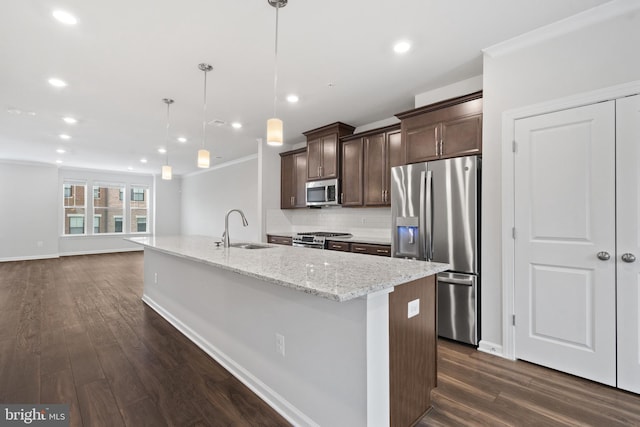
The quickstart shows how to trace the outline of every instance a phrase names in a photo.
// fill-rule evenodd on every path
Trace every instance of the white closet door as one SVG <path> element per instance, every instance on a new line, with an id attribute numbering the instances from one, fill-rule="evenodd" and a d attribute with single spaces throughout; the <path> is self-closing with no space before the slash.
<path id="1" fill-rule="evenodd" d="M 618 278 L 617 286 L 618 302 L 618 388 L 640 393 L 640 261 L 631 262 L 632 258 L 627 255 L 623 258 L 623 254 L 630 254 L 640 259 L 640 104 L 640 95 L 618 100 L 616 105 L 617 121 L 617 240 L 618 247 L 617 256 Z"/>
<path id="2" fill-rule="evenodd" d="M 611 101 L 533 117 L 516 121 L 515 129 L 517 146 L 515 157 L 515 261 L 516 357 L 610 385 L 616 385 L 615 228 L 615 103 Z M 597 255 L 600 251 L 610 254 L 610 260 L 600 260 Z"/>

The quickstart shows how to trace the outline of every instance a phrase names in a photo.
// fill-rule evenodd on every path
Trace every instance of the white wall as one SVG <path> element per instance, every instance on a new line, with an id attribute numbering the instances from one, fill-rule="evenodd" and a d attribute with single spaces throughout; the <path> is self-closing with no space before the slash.
<path id="1" fill-rule="evenodd" d="M 501 185 L 503 178 L 501 174 L 501 144 L 511 144 L 510 140 L 502 141 L 502 115 L 505 111 L 584 92 L 637 80 L 640 75 L 640 56 L 637 51 L 640 44 L 640 15 L 637 11 L 582 27 L 569 34 L 560 35 L 517 50 L 488 50 L 484 58 L 483 106 L 484 110 L 483 131 L 483 154 L 482 255 L 482 340 L 498 346 L 502 345 L 502 299 L 501 226 L 503 219 L 501 213 Z M 633 4 L 640 7 L 640 2 L 621 1 L 606 5 L 610 7 Z M 608 16 L 601 7 L 598 12 L 602 16 Z M 570 25 L 566 21 L 560 24 L 566 28 Z"/>
<path id="2" fill-rule="evenodd" d="M 58 195 L 61 191 L 58 187 L 58 169 L 54 166 L 42 164 L 28 164 L 0 162 L 0 261 L 56 257 L 58 253 Z"/>
<path id="3" fill-rule="evenodd" d="M 415 106 L 416 108 L 432 104 L 441 101 L 476 92 L 483 89 L 483 76 L 480 75 L 432 90 L 415 95 Z"/>
<path id="4" fill-rule="evenodd" d="M 181 232 L 185 235 L 202 235 L 211 236 L 220 241 L 224 228 L 225 213 L 231 209 L 242 209 L 249 223 L 249 227 L 243 227 L 239 214 L 233 213 L 229 218 L 229 233 L 232 241 L 260 241 L 261 216 L 259 212 L 258 193 L 258 155 L 253 155 L 199 172 L 183 176 L 182 183 L 181 204 L 182 208 L 181 219 Z"/>
<path id="5" fill-rule="evenodd" d="M 261 221 L 259 233 L 260 240 L 266 242 L 266 237 L 268 226 L 268 212 L 279 211 L 280 206 L 281 168 L 281 158 L 279 153 L 283 151 L 288 151 L 290 147 L 272 147 L 262 143 L 261 138 L 258 143 L 259 180 L 258 189 L 260 204 L 259 211 L 261 214 Z"/>
<path id="6" fill-rule="evenodd" d="M 172 180 L 162 180 L 159 175 L 155 177 L 155 198 L 155 223 L 154 234 L 159 236 L 180 235 L 181 223 L 181 195 L 182 181 L 181 177 L 173 175 Z"/>

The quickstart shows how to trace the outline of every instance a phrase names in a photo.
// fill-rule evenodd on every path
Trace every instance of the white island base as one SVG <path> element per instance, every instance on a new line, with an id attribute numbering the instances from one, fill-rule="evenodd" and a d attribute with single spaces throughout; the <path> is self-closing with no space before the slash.
<path id="1" fill-rule="evenodd" d="M 143 300 L 293 424 L 303 426 L 409 426 L 430 408 L 430 392 L 436 381 L 435 284 L 434 276 L 423 277 L 408 283 L 340 302 L 272 283 L 178 254 L 174 254 L 145 245 Z M 419 314 L 408 319 L 408 302 L 419 299 Z M 259 251 L 277 251 L 278 247 Z M 279 343 L 278 336 L 283 337 L 283 343 Z"/>

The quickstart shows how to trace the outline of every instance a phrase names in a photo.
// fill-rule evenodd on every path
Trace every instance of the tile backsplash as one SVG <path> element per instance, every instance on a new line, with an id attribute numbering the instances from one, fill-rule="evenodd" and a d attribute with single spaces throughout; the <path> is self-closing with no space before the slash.
<path id="1" fill-rule="evenodd" d="M 272 209 L 267 211 L 267 222 L 266 227 L 267 233 L 311 231 L 347 232 L 361 237 L 390 237 L 391 231 L 391 208 L 354 208 L 328 207 L 319 209 L 294 209 L 288 210 Z"/>

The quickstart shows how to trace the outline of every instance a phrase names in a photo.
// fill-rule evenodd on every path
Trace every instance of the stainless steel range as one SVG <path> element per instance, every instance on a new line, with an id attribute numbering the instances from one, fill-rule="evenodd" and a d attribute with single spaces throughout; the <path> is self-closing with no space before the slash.
<path id="1" fill-rule="evenodd" d="M 353 236 L 349 233 L 331 232 L 299 232 L 293 236 L 292 242 L 292 246 L 312 248 L 319 249 L 326 249 L 327 237 L 349 237 Z"/>

